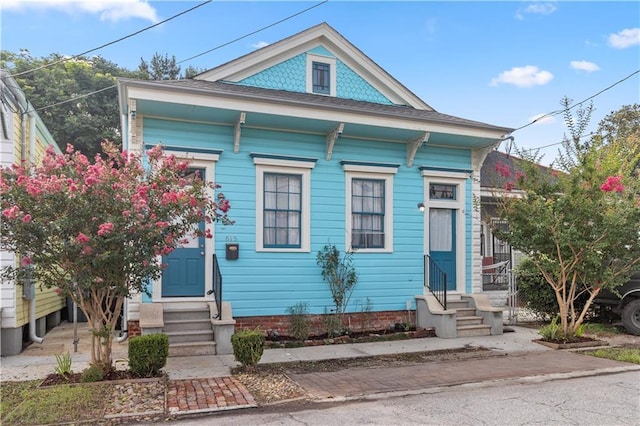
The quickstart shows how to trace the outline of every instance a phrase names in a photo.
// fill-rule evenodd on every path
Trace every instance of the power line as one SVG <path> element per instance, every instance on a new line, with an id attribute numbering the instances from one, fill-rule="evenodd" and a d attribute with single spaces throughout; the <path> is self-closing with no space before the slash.
<path id="1" fill-rule="evenodd" d="M 107 43 L 100 46 L 75 55 L 42 65 L 39 67 L 22 72 L 17 74 L 13 74 L 12 77 L 16 77 L 42 69 L 64 62 L 72 60 L 108 46 L 112 45 L 137 35 L 150 29 L 154 28 L 167 22 L 201 7 L 211 2 L 213 0 L 207 0 L 189 9 L 183 11 L 164 20 L 113 41 Z"/>
<path id="2" fill-rule="evenodd" d="M 568 111 L 576 107 L 581 105 L 607 91 L 637 74 L 640 73 L 640 68 L 627 76 L 621 79 L 591 96 L 567 108 L 566 111 Z M 561 110 L 556 110 L 552 112 L 543 115 L 528 123 L 513 130 L 512 133 L 519 130 L 523 129 L 545 118 L 554 116 L 565 112 L 565 108 Z"/>
<path id="3" fill-rule="evenodd" d="M 303 10 L 257 30 L 235 39 L 229 42 L 224 43 L 200 54 L 191 57 L 181 61 L 177 62 L 177 64 L 184 62 L 203 55 L 212 51 L 228 45 L 250 36 L 288 20 L 321 5 L 328 2 L 330 0 L 324 0 L 324 1 Z M 87 97 L 92 95 L 112 88 L 116 88 L 118 84 L 115 84 L 110 86 L 91 92 L 73 97 L 64 101 L 57 102 L 57 103 L 33 109 L 33 111 L 39 111 L 76 100 Z M 35 69 L 26 72 L 36 71 Z M 212 0 L 208 0 L 207 3 L 211 1 Z M 24 113 L 30 112 L 28 110 Z M 52 63 L 47 66 L 53 65 Z M 202 6 L 204 3 L 198 6 Z M 40 67 L 39 69 L 44 67 Z"/>
<path id="4" fill-rule="evenodd" d="M 279 24 L 293 18 L 317 7 L 323 4 L 328 2 L 330 0 L 325 0 L 310 7 L 264 27 L 252 32 L 222 44 L 214 47 L 208 50 L 203 52 L 180 61 L 175 64 L 183 63 L 204 55 L 238 41 Z"/>

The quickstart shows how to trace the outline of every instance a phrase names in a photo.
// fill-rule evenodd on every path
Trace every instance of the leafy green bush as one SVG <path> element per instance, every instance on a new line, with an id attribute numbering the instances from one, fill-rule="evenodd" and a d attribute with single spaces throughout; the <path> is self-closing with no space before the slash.
<path id="1" fill-rule="evenodd" d="M 149 335 L 137 336 L 130 339 L 128 348 L 129 364 L 130 370 L 136 375 L 144 377 L 153 377 L 159 375 L 161 369 L 165 366 L 168 355 L 168 348 L 169 346 L 167 334 L 158 333 Z"/>
<path id="2" fill-rule="evenodd" d="M 96 365 L 92 365 L 83 372 L 81 379 L 81 381 L 85 383 L 101 381 L 104 377 L 104 372 L 102 368 Z"/>
<path id="3" fill-rule="evenodd" d="M 515 273 L 519 298 L 526 308 L 530 309 L 536 316 L 543 320 L 548 320 L 559 315 L 559 306 L 553 288 L 546 281 L 534 263 L 528 259 L 524 259 L 517 267 Z M 581 311 L 585 305 L 588 298 L 588 294 L 582 294 L 574 299 L 574 306 L 577 311 Z"/>
<path id="4" fill-rule="evenodd" d="M 539 333 L 543 338 L 544 340 L 553 341 L 557 341 L 562 340 L 563 336 L 562 325 L 557 323 L 558 318 L 554 317 L 550 324 L 545 326 L 540 329 Z"/>
<path id="5" fill-rule="evenodd" d="M 559 314 L 558 303 L 553 289 L 545 280 L 535 265 L 530 260 L 526 259 L 517 266 L 515 273 L 519 298 L 522 303 L 537 316 L 543 320 L 547 320 Z"/>
<path id="6" fill-rule="evenodd" d="M 231 336 L 231 341 L 234 354 L 236 361 L 240 362 L 244 368 L 253 369 L 258 363 L 263 353 L 266 339 L 263 333 L 257 329 L 255 330 L 242 330 L 235 333 Z"/>
<path id="7" fill-rule="evenodd" d="M 311 321 L 308 316 L 308 303 L 304 302 L 299 302 L 294 305 L 287 308 L 287 312 L 289 315 L 289 325 L 292 336 L 299 340 L 305 340 L 308 336 L 311 325 Z"/>

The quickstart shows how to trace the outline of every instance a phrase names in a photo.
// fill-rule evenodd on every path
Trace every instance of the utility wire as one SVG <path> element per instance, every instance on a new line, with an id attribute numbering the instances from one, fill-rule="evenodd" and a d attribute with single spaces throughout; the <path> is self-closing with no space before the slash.
<path id="1" fill-rule="evenodd" d="M 208 50 L 203 52 L 180 61 L 175 64 L 180 64 L 186 62 L 214 51 L 243 39 L 279 24 L 293 18 L 328 2 L 330 0 L 325 0 L 308 8 L 287 17 L 264 27 L 220 45 L 214 47 Z"/>
<path id="2" fill-rule="evenodd" d="M 20 76 L 64 62 L 72 60 L 108 46 L 112 45 L 137 35 L 150 29 L 154 28 L 167 22 L 201 7 L 211 2 L 213 0 L 207 0 L 189 9 L 183 11 L 164 20 L 113 41 L 107 43 L 100 46 L 75 55 L 42 65 L 36 68 L 21 72 L 17 74 L 13 74 L 12 77 Z"/>
<path id="3" fill-rule="evenodd" d="M 274 26 L 308 11 L 329 1 L 330 0 L 325 0 L 313 6 L 303 10 L 262 28 L 228 42 L 222 44 L 202 53 L 178 62 L 176 63 L 179 64 L 192 59 L 203 55 L 212 51 L 228 45 L 235 42 Z M 97 93 L 113 88 L 117 88 L 117 84 L 81 95 L 79 95 L 57 103 L 33 109 L 32 111 L 40 111 L 59 105 L 90 96 Z M 36 71 L 35 69 L 26 72 Z M 24 113 L 30 112 L 29 110 Z M 44 67 L 40 67 L 39 69 Z"/>
<path id="4" fill-rule="evenodd" d="M 640 73 L 640 68 L 627 76 L 621 79 L 607 87 L 601 90 L 595 94 L 571 106 L 566 109 L 567 111 L 579 106 L 592 99 L 607 91 L 637 74 Z M 519 130 L 523 129 L 545 118 L 550 117 L 561 114 L 566 110 L 563 109 L 561 110 L 556 110 L 552 112 L 543 115 L 528 123 L 513 130 L 512 133 Z"/>

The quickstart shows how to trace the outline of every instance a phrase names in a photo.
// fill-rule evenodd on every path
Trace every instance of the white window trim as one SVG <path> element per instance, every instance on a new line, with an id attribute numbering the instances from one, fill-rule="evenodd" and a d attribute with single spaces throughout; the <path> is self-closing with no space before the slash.
<path id="1" fill-rule="evenodd" d="M 370 253 L 393 253 L 393 200 L 394 196 L 393 191 L 393 177 L 398 171 L 397 167 L 374 166 L 351 164 L 344 164 L 343 169 L 345 172 L 345 249 L 347 252 Z M 354 248 L 351 246 L 352 224 L 352 207 L 351 203 L 352 197 L 352 179 L 360 179 L 383 180 L 385 183 L 385 210 L 384 227 L 385 231 L 383 248 Z"/>
<path id="2" fill-rule="evenodd" d="M 334 58 L 324 56 L 310 53 L 307 53 L 306 74 L 306 91 L 313 94 L 336 97 L 336 59 Z M 330 93 L 328 94 L 317 93 L 313 92 L 313 62 L 318 62 L 328 64 L 330 67 Z"/>
<path id="3" fill-rule="evenodd" d="M 272 158 L 254 157 L 253 159 L 256 169 L 256 252 L 310 252 L 310 222 L 311 218 L 310 211 L 311 169 L 315 168 L 315 162 Z M 301 201 L 300 248 L 264 248 L 264 193 L 264 173 L 273 173 L 301 175 L 302 179 L 302 197 Z"/>
<path id="4" fill-rule="evenodd" d="M 423 170 L 422 174 L 424 181 L 424 193 L 423 193 L 425 209 L 424 216 L 424 253 L 429 255 L 429 244 L 430 238 L 429 231 L 429 209 L 434 208 L 451 209 L 456 210 L 456 292 L 465 292 L 466 278 L 466 218 L 465 214 L 466 196 L 466 187 L 469 174 L 464 172 L 453 172 L 445 171 Z M 449 184 L 457 186 L 456 192 L 457 196 L 456 200 L 448 200 L 430 199 L 429 194 L 430 184 Z"/>
<path id="5" fill-rule="evenodd" d="M 165 155 L 174 155 L 178 161 L 188 161 L 190 168 L 205 169 L 205 181 L 215 182 L 215 165 L 219 158 L 219 154 L 215 154 L 184 152 L 165 150 Z M 209 291 L 213 290 L 213 255 L 215 252 L 215 227 L 212 223 L 204 225 L 211 230 L 214 238 L 204 238 L 204 254 L 205 262 L 204 269 L 205 295 L 205 300 Z M 162 296 L 162 277 L 153 281 L 152 285 L 153 289 L 152 296 L 152 301 L 154 302 L 178 300 L 183 301 L 201 301 L 204 297 L 182 297 L 178 298 L 166 297 Z M 207 188 L 207 194 L 211 199 L 215 199 L 215 188 Z M 158 262 L 161 262 L 162 256 L 157 256 Z"/>

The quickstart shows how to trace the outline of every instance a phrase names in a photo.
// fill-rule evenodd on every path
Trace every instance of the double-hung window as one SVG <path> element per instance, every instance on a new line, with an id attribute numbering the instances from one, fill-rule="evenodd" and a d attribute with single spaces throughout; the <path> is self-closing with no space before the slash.
<path id="1" fill-rule="evenodd" d="M 342 164 L 346 179 L 346 219 L 345 217 L 347 251 L 370 252 L 393 252 L 393 177 L 397 172 L 399 166 L 387 164 L 373 164 L 350 161 L 343 161 Z"/>
<path id="2" fill-rule="evenodd" d="M 352 235 L 351 242 L 351 247 L 355 249 L 361 249 L 374 248 L 379 249 L 385 247 L 385 228 L 384 224 L 385 212 L 385 180 L 355 178 L 351 180 L 352 191 L 351 189 L 352 222 L 351 231 Z"/>
<path id="3" fill-rule="evenodd" d="M 302 175 L 269 173 L 265 173 L 264 177 L 263 242 L 265 248 L 297 248 L 301 247 Z"/>
<path id="4" fill-rule="evenodd" d="M 317 159 L 304 157 L 292 157 L 270 154 L 251 153 L 256 169 L 256 251 L 289 252 L 310 252 L 310 204 L 311 172 Z"/>

